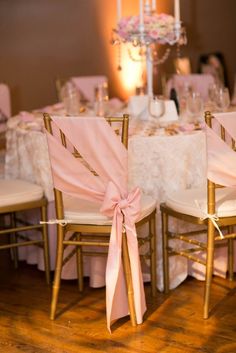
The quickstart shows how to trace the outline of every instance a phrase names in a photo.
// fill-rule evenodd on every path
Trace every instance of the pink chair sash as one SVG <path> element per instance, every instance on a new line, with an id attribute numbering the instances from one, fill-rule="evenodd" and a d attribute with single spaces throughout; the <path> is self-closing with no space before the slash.
<path id="1" fill-rule="evenodd" d="M 143 315 L 146 310 L 145 297 L 138 249 L 137 236 L 135 226 L 140 210 L 140 191 L 138 187 L 129 193 L 127 186 L 128 172 L 127 168 L 128 164 L 127 151 L 108 123 L 103 118 L 91 117 L 60 117 L 52 116 L 54 126 L 62 130 L 71 144 L 75 146 L 88 164 L 95 170 L 98 176 L 93 175 L 78 159 L 73 157 L 69 151 L 58 142 L 58 133 L 53 136 L 47 133 L 47 137 L 53 177 L 54 186 L 62 192 L 81 199 L 97 202 L 101 205 L 100 211 L 107 216 L 113 218 L 106 270 L 106 294 L 107 326 L 109 330 L 112 321 L 129 314 L 126 285 L 121 258 L 122 231 L 124 226 L 127 236 L 134 292 L 135 311 L 138 325 L 143 322 Z"/>
<path id="2" fill-rule="evenodd" d="M 11 115 L 11 107 L 10 96 L 10 92 L 9 88 L 6 84 L 2 83 L 0 85 L 0 108 L 5 116 L 9 118 Z"/>
<path id="3" fill-rule="evenodd" d="M 172 87 L 176 89 L 178 93 L 182 94 L 181 93 L 181 92 L 186 84 L 190 85 L 195 91 L 200 93 L 203 99 L 206 100 L 208 99 L 208 91 L 210 84 L 214 84 L 214 80 L 213 76 L 206 74 L 191 74 L 189 75 L 174 75 L 167 83 L 167 93 L 170 94 L 170 91 Z"/>
<path id="4" fill-rule="evenodd" d="M 231 138 L 236 139 L 236 112 L 231 112 L 227 113 L 214 114 L 215 123 L 213 119 L 213 124 L 212 128 L 206 127 L 207 147 L 207 175 L 208 179 L 218 184 L 225 186 L 232 187 L 236 187 L 236 152 L 234 152 L 230 146 Z M 220 136 L 219 123 L 225 128 L 226 132 L 226 142 L 223 141 Z"/>
<path id="5" fill-rule="evenodd" d="M 81 93 L 83 94 L 84 98 L 91 102 L 94 102 L 95 98 L 95 87 L 102 83 L 107 82 L 107 80 L 106 76 L 83 76 L 79 77 L 72 77 L 72 81 Z"/>

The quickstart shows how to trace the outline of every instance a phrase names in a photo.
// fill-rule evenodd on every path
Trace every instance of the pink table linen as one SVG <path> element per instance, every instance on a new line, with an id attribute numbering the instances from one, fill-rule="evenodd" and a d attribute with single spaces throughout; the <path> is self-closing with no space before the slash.
<path id="1" fill-rule="evenodd" d="M 94 176 L 79 160 L 74 158 L 69 151 L 60 144 L 56 137 L 47 133 L 47 137 L 53 177 L 55 187 L 65 193 L 78 198 L 100 203 L 102 213 L 109 217 L 113 218 L 106 270 L 106 292 L 107 326 L 109 330 L 113 321 L 129 314 L 127 294 L 121 256 L 122 230 L 124 225 L 126 230 L 133 282 L 134 292 L 135 311 L 138 325 L 143 322 L 143 315 L 146 310 L 145 297 L 139 255 L 135 222 L 138 218 L 140 206 L 140 190 L 136 188 L 128 193 L 128 156 L 127 151 L 105 119 L 94 117 L 88 117 L 84 118 L 72 117 L 67 118 L 52 116 L 54 127 L 61 129 L 68 139 L 78 150 L 85 160 L 96 172 L 100 176 Z"/>

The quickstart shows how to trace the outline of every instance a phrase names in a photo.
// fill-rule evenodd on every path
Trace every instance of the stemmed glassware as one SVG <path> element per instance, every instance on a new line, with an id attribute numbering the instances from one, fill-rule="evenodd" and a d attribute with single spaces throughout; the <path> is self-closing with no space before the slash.
<path id="1" fill-rule="evenodd" d="M 199 92 L 193 92 L 192 93 L 188 95 L 186 103 L 186 110 L 188 115 L 188 119 L 189 121 L 194 123 L 199 121 L 201 118 L 203 114 L 204 107 L 203 100 Z"/>
<path id="2" fill-rule="evenodd" d="M 74 115 L 79 115 L 80 109 L 80 96 L 77 88 L 73 82 L 69 81 L 62 87 L 61 92 L 61 94 L 62 100 L 64 104 L 67 115 L 73 116 Z"/>
<path id="3" fill-rule="evenodd" d="M 159 96 L 154 95 L 149 97 L 148 108 L 149 113 L 151 117 L 155 119 L 155 120 L 160 118 L 161 117 L 165 114 L 165 103 L 163 98 Z"/>
<path id="4" fill-rule="evenodd" d="M 230 105 L 230 97 L 228 88 L 224 87 L 220 87 L 217 91 L 216 94 L 215 99 L 217 110 L 220 112 L 226 112 Z"/>
<path id="5" fill-rule="evenodd" d="M 108 92 L 108 86 L 107 82 L 105 82 L 103 83 L 98 85 L 95 89 L 95 114 L 98 116 L 102 116 L 106 115 L 108 108 L 109 97 Z"/>

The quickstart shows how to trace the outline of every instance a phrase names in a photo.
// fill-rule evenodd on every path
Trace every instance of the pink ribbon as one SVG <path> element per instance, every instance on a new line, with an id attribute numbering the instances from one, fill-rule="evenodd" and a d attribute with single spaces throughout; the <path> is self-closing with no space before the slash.
<path id="1" fill-rule="evenodd" d="M 140 202 L 141 196 L 139 188 L 136 188 L 126 195 L 128 197 L 121 198 L 119 190 L 117 186 L 113 182 L 109 182 L 107 186 L 103 203 L 100 210 L 103 214 L 109 217 L 113 217 L 112 228 L 109 246 L 108 257 L 106 271 L 106 284 L 107 288 L 106 295 L 107 319 L 107 325 L 109 332 L 111 323 L 118 318 L 125 316 L 129 313 L 127 291 L 121 258 L 122 236 L 123 231 L 127 233 L 127 238 L 134 292 L 134 300 L 137 323 L 142 323 L 142 316 L 146 309 L 145 297 L 139 258 L 138 246 L 135 222 L 138 218 L 140 211 Z M 118 297 L 123 298 L 117 310 L 116 311 L 117 305 L 113 305 Z"/>

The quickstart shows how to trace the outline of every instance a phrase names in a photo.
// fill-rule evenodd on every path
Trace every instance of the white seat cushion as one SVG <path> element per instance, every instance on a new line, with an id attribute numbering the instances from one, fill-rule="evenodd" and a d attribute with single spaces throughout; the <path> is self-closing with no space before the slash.
<path id="1" fill-rule="evenodd" d="M 207 212 L 207 189 L 205 186 L 204 188 L 196 189 L 182 190 L 169 195 L 165 203 L 168 207 L 178 212 L 197 217 L 204 218 Z M 216 212 L 217 216 L 222 217 L 228 217 L 236 215 L 236 188 L 221 188 L 216 190 Z"/>
<path id="2" fill-rule="evenodd" d="M 23 180 L 15 179 L 9 180 L 11 179 L 0 179 L 0 207 L 4 207 L 17 204 L 34 201 L 39 200 L 43 197 L 43 189 L 39 186 Z"/>
<path id="3" fill-rule="evenodd" d="M 81 224 L 104 225 L 111 225 L 113 220 L 105 216 L 100 213 L 100 205 L 92 202 L 82 200 L 65 195 L 64 196 L 64 205 L 65 219 L 72 221 L 77 224 Z M 149 196 L 143 195 L 141 199 L 141 210 L 140 215 L 138 221 L 149 215 L 156 207 L 156 201 Z"/>

